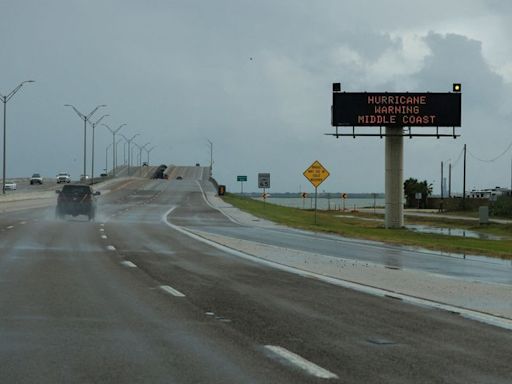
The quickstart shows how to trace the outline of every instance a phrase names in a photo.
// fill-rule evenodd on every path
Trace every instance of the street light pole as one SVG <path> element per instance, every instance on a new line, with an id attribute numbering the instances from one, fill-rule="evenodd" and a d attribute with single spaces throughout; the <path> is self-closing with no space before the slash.
<path id="1" fill-rule="evenodd" d="M 134 138 L 141 135 L 138 133 L 136 133 L 129 139 L 125 136 L 121 134 L 121 135 L 126 141 L 128 145 L 128 149 L 127 147 L 128 153 L 128 176 L 130 176 L 131 158 L 131 154 L 130 145 Z"/>
<path id="2" fill-rule="evenodd" d="M 112 146 L 112 144 L 110 144 L 106 147 L 105 162 L 106 165 L 105 170 L 105 174 L 106 172 L 108 176 L 108 151 Z"/>
<path id="3" fill-rule="evenodd" d="M 106 105 L 105 104 L 99 105 L 92 110 L 88 115 L 86 115 L 82 113 L 74 106 L 70 104 L 66 104 L 63 106 L 71 107 L 75 112 L 84 122 L 84 156 L 83 175 L 85 180 L 86 174 L 86 136 L 87 138 L 86 132 L 87 122 L 98 109 L 102 107 L 106 107 Z"/>
<path id="4" fill-rule="evenodd" d="M 147 159 L 148 167 L 150 162 L 149 158 L 150 152 L 156 148 L 158 146 L 154 146 L 149 149 L 145 149 L 147 153 Z"/>
<path id="5" fill-rule="evenodd" d="M 210 146 L 210 177 L 212 177 L 212 173 L 213 159 L 213 142 L 209 141 L 211 140 L 206 140 L 209 142 Z"/>
<path id="6" fill-rule="evenodd" d="M 139 151 L 139 165 L 140 171 L 139 169 L 139 174 L 142 178 L 142 152 L 150 143 L 151 142 L 147 142 L 147 143 L 141 146 L 137 145 L 139 144 L 133 143 L 138 147 Z"/>
<path id="7" fill-rule="evenodd" d="M 115 156 L 115 163 L 117 167 L 118 164 L 118 150 L 119 144 L 124 140 L 121 138 L 119 138 L 116 143 Z"/>
<path id="8" fill-rule="evenodd" d="M 94 169 L 95 151 L 94 153 L 95 147 L 95 127 L 100 123 L 103 118 L 110 116 L 109 114 L 106 114 L 102 116 L 92 124 L 89 120 L 89 123 L 92 127 L 92 153 L 91 158 L 92 156 L 91 163 L 91 184 L 94 184 Z"/>
<path id="9" fill-rule="evenodd" d="M 22 86 L 27 83 L 31 83 L 36 82 L 33 80 L 22 81 L 18 86 L 5 96 L 0 93 L 0 98 L 4 105 L 3 108 L 3 166 L 2 189 L 2 193 L 5 194 L 5 190 L 6 168 L 6 107 L 7 103 Z"/>
<path id="10" fill-rule="evenodd" d="M 106 124 L 101 124 L 104 126 L 112 133 L 113 137 L 112 145 L 113 147 L 113 177 L 115 177 L 115 170 L 117 165 L 116 162 L 116 144 L 115 137 L 117 133 L 123 127 L 127 125 L 126 123 L 123 123 L 116 129 L 115 130 Z"/>

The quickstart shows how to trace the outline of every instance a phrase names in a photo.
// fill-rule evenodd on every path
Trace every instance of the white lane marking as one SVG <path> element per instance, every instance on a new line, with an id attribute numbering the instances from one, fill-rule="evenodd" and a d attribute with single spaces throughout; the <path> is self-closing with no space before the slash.
<path id="1" fill-rule="evenodd" d="M 132 262 L 130 261 L 122 261 L 121 264 L 127 267 L 134 268 L 138 267 Z"/>
<path id="2" fill-rule="evenodd" d="M 107 239 L 107 236 L 105 235 L 101 235 L 102 240 L 103 239 Z"/>
<path id="3" fill-rule="evenodd" d="M 107 246 L 107 250 L 114 251 L 117 249 L 114 247 L 115 246 L 109 245 Z"/>
<path id="4" fill-rule="evenodd" d="M 105 230 L 102 228 L 99 229 L 100 232 L 104 232 Z"/>
<path id="5" fill-rule="evenodd" d="M 222 214 L 232 222 L 239 225 L 243 225 L 242 224 L 233 218 L 229 216 L 221 210 L 210 203 L 201 185 L 200 185 L 199 181 L 195 180 L 198 185 L 201 191 L 203 199 L 206 203 L 209 206 L 213 209 L 221 213 Z"/>
<path id="6" fill-rule="evenodd" d="M 323 275 L 303 270 L 260 258 L 228 247 L 193 233 L 187 229 L 173 224 L 168 221 L 167 216 L 177 207 L 173 205 L 162 217 L 162 221 L 171 228 L 196 240 L 204 243 L 230 254 L 277 269 L 305 277 L 316 279 L 330 284 L 338 286 L 379 297 L 385 297 L 391 295 L 407 303 L 421 306 L 425 306 L 449 312 L 459 313 L 462 317 L 506 329 L 512 330 L 512 319 L 502 317 L 483 312 L 468 309 L 426 299 L 416 297 L 383 289 Z"/>
<path id="7" fill-rule="evenodd" d="M 23 225 L 27 224 L 27 222 L 26 221 L 22 221 L 18 224 Z"/>
<path id="8" fill-rule="evenodd" d="M 171 287 L 166 285 L 163 285 L 159 288 L 170 294 L 177 297 L 184 297 L 186 296 L 182 293 Z"/>
<path id="9" fill-rule="evenodd" d="M 339 377 L 337 375 L 325 369 L 282 347 L 278 346 L 269 345 L 265 345 L 264 347 L 281 358 L 285 360 L 289 363 L 305 371 L 309 374 L 318 378 L 327 379 L 335 379 Z"/>
<path id="10" fill-rule="evenodd" d="M 7 229 L 12 229 L 15 227 L 12 225 L 8 226 L 7 225 Z"/>
<path id="11" fill-rule="evenodd" d="M 106 224 L 102 223 L 100 225 L 101 227 L 105 227 L 103 226 Z"/>

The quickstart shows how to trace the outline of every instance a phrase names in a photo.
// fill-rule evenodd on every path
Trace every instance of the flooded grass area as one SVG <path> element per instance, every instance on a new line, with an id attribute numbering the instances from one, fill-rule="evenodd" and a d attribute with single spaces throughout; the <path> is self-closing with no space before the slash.
<path id="1" fill-rule="evenodd" d="M 503 237 L 462 228 L 442 227 L 431 226 L 415 224 L 407 224 L 406 228 L 416 232 L 423 233 L 430 233 L 451 236 L 465 237 L 481 239 L 488 240 L 502 240 Z"/>
<path id="2" fill-rule="evenodd" d="M 291 227 L 337 234 L 346 237 L 377 241 L 391 244 L 408 246 L 447 253 L 455 253 L 463 255 L 483 255 L 508 259 L 512 259 L 512 224 L 493 224 L 480 226 L 474 221 L 459 220 L 436 217 L 406 217 L 406 225 L 410 228 L 394 229 L 385 229 L 383 223 L 383 214 L 363 212 L 318 211 L 316 225 L 314 211 L 280 206 L 269 203 L 264 204 L 257 200 L 229 194 L 224 197 L 225 201 L 237 207 L 258 217 L 270 220 Z"/>

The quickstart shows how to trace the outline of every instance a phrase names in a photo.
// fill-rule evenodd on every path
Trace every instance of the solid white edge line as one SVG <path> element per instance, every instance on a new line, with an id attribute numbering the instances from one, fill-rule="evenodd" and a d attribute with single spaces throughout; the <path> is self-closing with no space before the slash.
<path id="1" fill-rule="evenodd" d="M 185 297 L 185 295 L 177 290 L 167 285 L 163 285 L 159 288 L 166 292 L 174 296 L 179 297 Z"/>
<path id="2" fill-rule="evenodd" d="M 128 261 L 122 261 L 121 264 L 127 267 L 134 268 L 135 268 L 138 266 L 133 263 L 134 262 Z"/>
<path id="3" fill-rule="evenodd" d="M 295 366 L 305 371 L 311 375 L 319 378 L 326 379 L 335 379 L 339 377 L 337 375 L 323 368 L 284 348 L 279 346 L 267 345 L 263 347 Z"/>
<path id="4" fill-rule="evenodd" d="M 243 225 L 235 219 L 231 217 L 224 212 L 218 208 L 214 206 L 210 202 L 207 197 L 206 194 L 203 189 L 199 182 L 200 181 L 195 180 L 198 185 L 200 189 L 203 199 L 207 205 L 211 207 L 213 209 L 219 212 L 223 215 L 229 220 L 234 223 L 239 225 Z"/>
<path id="5" fill-rule="evenodd" d="M 184 228 L 171 223 L 167 220 L 167 216 L 177 207 L 175 205 L 162 216 L 162 221 L 169 227 L 196 240 L 207 244 L 227 253 L 271 267 L 305 277 L 316 279 L 331 284 L 379 297 L 387 297 L 392 296 L 410 304 L 420 305 L 451 312 L 459 313 L 462 317 L 506 329 L 512 330 L 512 319 L 500 317 L 489 314 L 426 299 L 416 297 L 379 288 L 369 286 L 319 274 L 302 270 L 272 261 L 266 260 L 228 247 L 198 235 Z"/>

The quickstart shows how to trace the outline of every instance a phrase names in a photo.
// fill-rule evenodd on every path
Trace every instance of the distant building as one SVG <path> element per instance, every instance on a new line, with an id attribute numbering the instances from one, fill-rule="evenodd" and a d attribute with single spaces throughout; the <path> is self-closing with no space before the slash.
<path id="1" fill-rule="evenodd" d="M 495 201 L 499 196 L 506 195 L 511 195 L 511 190 L 506 188 L 502 188 L 497 186 L 498 187 L 493 188 L 477 190 L 474 189 L 469 192 L 467 192 L 467 197 L 470 198 L 475 198 L 488 199 L 491 201 Z"/>

